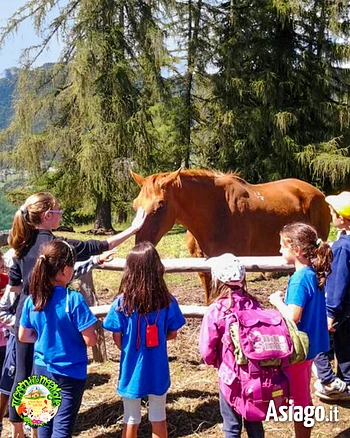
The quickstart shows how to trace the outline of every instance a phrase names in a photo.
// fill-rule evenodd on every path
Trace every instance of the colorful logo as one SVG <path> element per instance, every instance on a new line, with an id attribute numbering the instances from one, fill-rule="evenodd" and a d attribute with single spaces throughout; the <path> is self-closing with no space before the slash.
<path id="1" fill-rule="evenodd" d="M 43 426 L 55 416 L 62 401 L 62 397 L 60 394 L 61 388 L 58 387 L 57 383 L 45 376 L 39 375 L 40 376 L 33 375 L 17 384 L 16 389 L 12 398 L 12 407 L 15 407 L 18 414 L 23 420 L 23 421 L 31 426 Z"/>

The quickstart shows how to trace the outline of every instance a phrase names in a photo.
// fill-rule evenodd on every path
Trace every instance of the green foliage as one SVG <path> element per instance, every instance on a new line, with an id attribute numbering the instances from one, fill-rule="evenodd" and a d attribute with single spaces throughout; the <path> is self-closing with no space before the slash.
<path id="1" fill-rule="evenodd" d="M 33 57 L 21 73 L 18 85 L 18 98 L 14 121 L 2 136 L 3 142 L 12 136 L 17 138 L 16 146 L 11 155 L 12 162 L 18 167 L 24 167 L 29 170 L 37 185 L 45 185 L 58 196 L 67 210 L 82 208 L 84 202 L 92 200 L 99 225 L 109 227 L 110 217 L 103 217 L 102 207 L 113 202 L 119 205 L 130 200 L 130 177 L 126 169 L 133 165 L 140 168 L 152 169 L 149 157 L 153 140 L 145 128 L 150 119 L 149 108 L 162 96 L 163 86 L 160 70 L 165 58 L 161 32 L 154 16 L 155 4 L 148 5 L 138 1 L 127 4 L 110 0 L 69 1 L 62 9 L 60 16 L 45 27 L 45 18 L 52 5 L 48 0 L 30 1 L 10 19 L 2 34 L 2 39 L 12 33 L 25 16 L 34 18 L 37 31 L 47 30 L 48 37 L 43 40 L 40 50 L 44 48 L 49 38 L 58 32 L 66 32 L 64 40 L 66 44 L 62 54 L 61 62 L 47 69 L 31 68 Z"/>
<path id="2" fill-rule="evenodd" d="M 348 173 L 350 120 L 349 94 L 350 88 L 350 70 L 339 66 L 349 59 L 349 45 L 344 43 L 349 36 L 349 14 L 348 3 L 321 1 L 301 1 L 276 0 L 264 2 L 256 1 L 229 2 L 219 15 L 216 36 L 219 42 L 216 61 L 218 73 L 213 76 L 215 98 L 210 104 L 208 122 L 212 127 L 211 144 L 207 150 L 210 165 L 224 170 L 239 169 L 249 180 L 258 181 L 293 176 L 304 178 L 324 186 L 345 181 Z"/>
<path id="3" fill-rule="evenodd" d="M 338 234 L 338 230 L 332 223 L 331 225 L 330 232 L 328 237 L 328 241 L 333 242 L 336 240 L 337 240 Z"/>
<path id="4" fill-rule="evenodd" d="M 11 227 L 13 219 L 14 214 L 16 210 L 16 207 L 8 201 L 6 199 L 1 193 L 0 196 L 0 230 L 9 230 Z"/>

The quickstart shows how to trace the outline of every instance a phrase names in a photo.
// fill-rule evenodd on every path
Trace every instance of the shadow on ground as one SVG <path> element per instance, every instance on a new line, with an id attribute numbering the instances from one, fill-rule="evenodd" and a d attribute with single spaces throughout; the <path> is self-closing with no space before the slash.
<path id="1" fill-rule="evenodd" d="M 182 401 L 185 405 L 183 409 L 175 409 L 171 407 L 167 409 L 167 420 L 169 437 L 184 437 L 193 434 L 202 432 L 214 426 L 222 421 L 219 410 L 219 405 L 217 399 L 198 405 L 191 413 L 187 409 L 190 403 L 187 401 Z M 74 435 L 78 436 L 80 432 L 85 432 L 99 426 L 105 428 L 116 426 L 114 431 L 104 432 L 97 437 L 114 437 L 121 436 L 122 425 L 121 420 L 123 413 L 122 401 L 113 402 L 108 403 L 97 404 L 84 412 L 79 414 L 74 431 Z M 168 403 L 172 403 L 180 398 L 193 399 L 199 399 L 203 397 L 214 396 L 210 392 L 206 393 L 194 390 L 176 392 L 168 395 Z M 151 427 L 148 421 L 148 415 L 144 414 L 139 429 L 139 438 L 145 438 L 150 436 L 151 432 Z M 143 402 L 141 406 L 146 407 L 148 402 Z"/>
<path id="2" fill-rule="evenodd" d="M 89 373 L 87 379 L 85 386 L 85 390 L 87 390 L 91 389 L 96 386 L 101 386 L 107 383 L 108 383 L 111 378 L 111 375 L 106 373 L 102 374 L 94 373 Z"/>

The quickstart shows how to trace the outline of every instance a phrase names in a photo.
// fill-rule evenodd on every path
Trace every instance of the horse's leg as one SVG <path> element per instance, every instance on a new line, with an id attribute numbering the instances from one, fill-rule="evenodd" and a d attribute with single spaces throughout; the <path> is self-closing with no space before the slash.
<path id="1" fill-rule="evenodd" d="M 189 231 L 188 230 L 186 234 L 185 241 L 186 245 L 190 253 L 191 257 L 205 258 L 206 256 L 201 249 L 197 241 L 193 235 Z M 209 303 L 209 299 L 211 283 L 211 274 L 207 272 L 198 272 L 204 291 L 205 297 L 205 302 L 207 306 Z"/>

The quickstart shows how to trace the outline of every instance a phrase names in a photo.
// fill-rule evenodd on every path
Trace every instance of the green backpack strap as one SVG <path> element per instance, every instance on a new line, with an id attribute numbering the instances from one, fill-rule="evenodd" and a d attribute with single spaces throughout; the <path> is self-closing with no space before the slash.
<path id="1" fill-rule="evenodd" d="M 284 318 L 290 334 L 293 344 L 293 352 L 289 359 L 290 364 L 298 363 L 306 360 L 309 350 L 309 340 L 308 335 L 304 332 L 299 330 L 297 326 L 294 321 L 290 320 L 291 319 Z"/>

